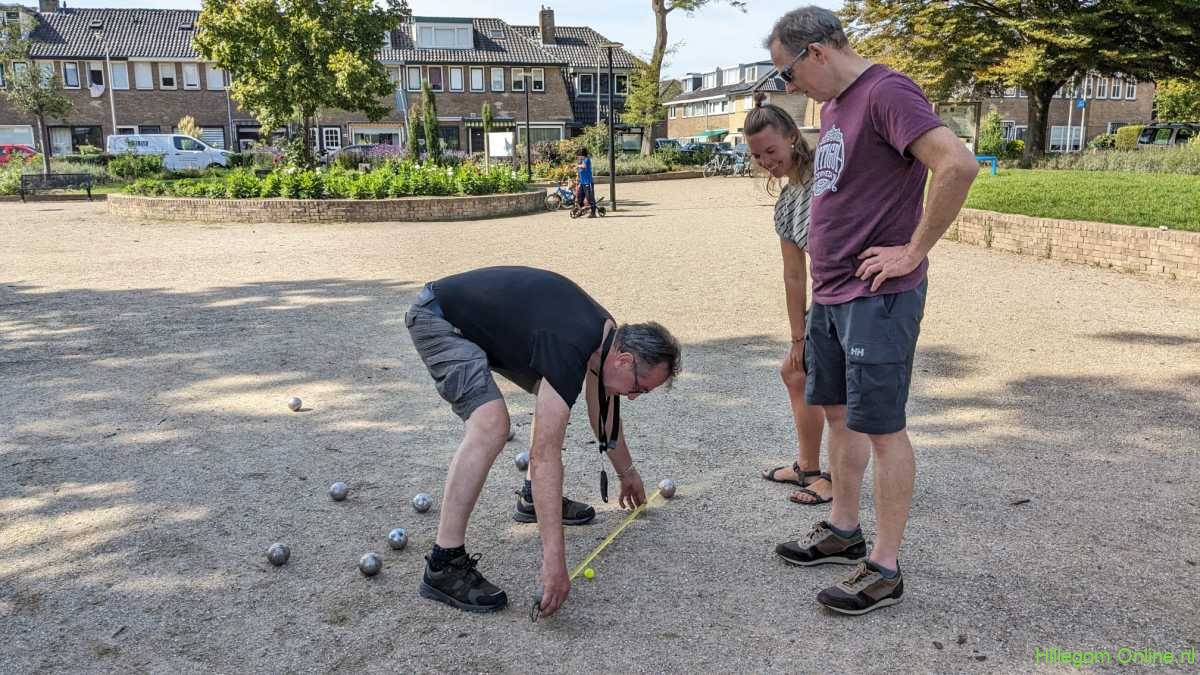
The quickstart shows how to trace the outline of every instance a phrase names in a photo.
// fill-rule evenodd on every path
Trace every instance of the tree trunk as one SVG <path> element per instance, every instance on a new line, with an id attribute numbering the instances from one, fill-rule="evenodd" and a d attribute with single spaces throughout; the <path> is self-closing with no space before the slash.
<path id="1" fill-rule="evenodd" d="M 649 75 L 655 84 L 657 94 L 661 76 L 662 65 L 667 47 L 668 34 L 666 21 L 669 10 L 665 5 L 665 0 L 650 0 L 655 17 L 655 41 L 649 66 Z M 653 122 L 643 129 L 642 144 L 642 156 L 649 156 L 653 150 Z"/>
<path id="2" fill-rule="evenodd" d="M 1040 81 L 1030 88 L 1027 106 L 1028 126 L 1028 133 L 1021 165 L 1026 168 L 1030 168 L 1034 160 L 1045 155 L 1047 143 L 1047 128 L 1050 107 L 1054 94 L 1062 86 L 1062 82 Z"/>
<path id="3" fill-rule="evenodd" d="M 490 171 L 490 147 L 489 128 L 485 127 L 483 135 L 484 145 L 484 165 L 485 171 Z"/>
<path id="4" fill-rule="evenodd" d="M 38 132 L 41 145 L 42 162 L 43 174 L 47 176 L 51 173 L 50 160 L 50 146 L 49 142 L 48 129 L 45 123 L 43 114 L 39 112 L 36 116 L 38 127 Z"/>

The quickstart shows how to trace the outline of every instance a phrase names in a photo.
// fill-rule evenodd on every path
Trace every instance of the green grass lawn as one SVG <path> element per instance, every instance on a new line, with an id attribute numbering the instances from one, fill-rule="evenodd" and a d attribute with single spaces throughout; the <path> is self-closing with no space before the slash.
<path id="1" fill-rule="evenodd" d="M 965 207 L 1033 216 L 1153 227 L 1164 226 L 1174 229 L 1200 231 L 1200 176 L 1167 174 L 1077 171 L 1002 169 L 996 177 L 982 170 L 970 190 Z"/>

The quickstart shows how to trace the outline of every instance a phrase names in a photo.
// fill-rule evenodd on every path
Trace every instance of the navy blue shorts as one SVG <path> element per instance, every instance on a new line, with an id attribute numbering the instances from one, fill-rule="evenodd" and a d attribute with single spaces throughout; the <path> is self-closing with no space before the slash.
<path id="1" fill-rule="evenodd" d="M 918 287 L 901 293 L 858 298 L 838 305 L 824 305 L 814 302 L 809 310 L 805 343 L 806 402 L 811 405 L 847 405 L 847 427 L 856 432 L 878 435 L 897 432 L 906 428 L 906 408 L 914 356 L 925 304 L 927 281 L 923 281 Z"/>

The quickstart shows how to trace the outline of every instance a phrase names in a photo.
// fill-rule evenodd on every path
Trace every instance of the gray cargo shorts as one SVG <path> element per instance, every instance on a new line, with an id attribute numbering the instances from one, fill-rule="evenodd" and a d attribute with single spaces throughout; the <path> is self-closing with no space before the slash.
<path id="1" fill-rule="evenodd" d="M 413 344 L 433 379 L 438 392 L 452 407 L 455 414 L 465 421 L 483 404 L 503 398 L 489 367 L 487 354 L 479 346 L 463 337 L 459 331 L 446 320 L 436 297 L 427 285 L 406 313 L 405 322 Z"/>
<path id="2" fill-rule="evenodd" d="M 807 377 L 805 399 L 809 405 L 847 405 L 847 426 L 853 431 L 876 435 L 898 432 L 906 428 L 906 408 L 914 356 L 925 304 L 927 280 L 917 287 L 900 293 L 858 298 L 838 305 L 812 304 L 808 315 L 804 363 Z"/>

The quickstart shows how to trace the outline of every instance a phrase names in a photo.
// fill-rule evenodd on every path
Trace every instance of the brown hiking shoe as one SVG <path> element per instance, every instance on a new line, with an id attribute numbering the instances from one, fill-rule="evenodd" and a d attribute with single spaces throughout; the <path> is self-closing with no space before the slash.
<path id="1" fill-rule="evenodd" d="M 826 564 L 854 565 L 866 556 L 866 545 L 860 528 L 848 538 L 842 537 L 833 531 L 827 521 L 819 521 L 808 534 L 796 541 L 791 541 L 778 544 L 775 551 L 778 556 L 788 563 L 801 566 L 810 566 Z"/>
<path id="2" fill-rule="evenodd" d="M 880 608 L 897 604 L 901 601 L 904 589 L 902 575 L 898 570 L 896 576 L 892 578 L 884 577 L 877 566 L 869 561 L 864 560 L 857 566 L 852 574 L 844 581 L 820 592 L 817 599 L 820 604 L 836 612 L 852 615 L 861 615 Z"/>

